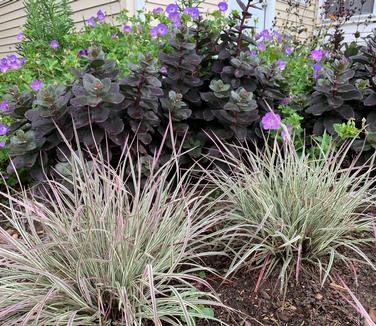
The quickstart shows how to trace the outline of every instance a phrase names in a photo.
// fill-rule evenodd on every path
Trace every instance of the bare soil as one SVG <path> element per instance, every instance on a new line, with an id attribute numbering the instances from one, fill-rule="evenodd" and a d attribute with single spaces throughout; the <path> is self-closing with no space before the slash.
<path id="1" fill-rule="evenodd" d="M 213 277 L 209 278 L 210 283 L 216 290 L 224 304 L 235 310 L 229 313 L 226 309 L 216 309 L 216 316 L 234 326 L 273 325 L 287 326 L 310 325 L 315 326 L 368 325 L 356 310 L 346 288 L 347 285 L 360 301 L 367 311 L 376 317 L 376 272 L 370 266 L 355 262 L 351 268 L 342 263 L 335 266 L 331 278 L 322 286 L 317 270 L 312 269 L 304 272 L 300 277 L 298 283 L 295 279 L 290 281 L 287 287 L 286 296 L 281 292 L 277 274 L 273 275 L 263 282 L 257 292 L 255 292 L 259 272 L 241 272 L 231 279 L 224 281 L 219 278 Z M 227 263 L 225 259 L 221 258 L 210 263 L 211 267 L 216 267 L 220 274 L 225 275 Z M 364 248 L 368 256 L 376 265 L 376 244 L 374 248 Z M 200 326 L 208 325 L 213 326 L 219 325 L 219 323 L 203 321 Z M 354 252 L 348 254 L 354 256 Z M 346 286 L 342 284 L 342 279 Z"/>

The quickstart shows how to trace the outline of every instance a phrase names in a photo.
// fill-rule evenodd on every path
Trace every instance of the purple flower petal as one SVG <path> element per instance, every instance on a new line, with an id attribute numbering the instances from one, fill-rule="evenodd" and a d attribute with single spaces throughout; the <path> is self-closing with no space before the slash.
<path id="1" fill-rule="evenodd" d="M 21 32 L 19 32 L 16 37 L 16 40 L 20 41 L 23 40 L 24 36 L 25 35 Z"/>
<path id="2" fill-rule="evenodd" d="M 169 4 L 166 8 L 166 13 L 170 14 L 175 13 L 179 12 L 178 11 L 178 7 L 179 8 L 177 4 L 174 4 L 173 3 Z"/>
<path id="3" fill-rule="evenodd" d="M 263 129 L 268 130 L 278 130 L 281 126 L 281 118 L 279 114 L 275 114 L 274 112 L 269 112 L 265 114 L 262 119 L 261 122 Z"/>
<path id="4" fill-rule="evenodd" d="M 222 12 L 226 12 L 228 10 L 228 6 L 227 2 L 219 2 L 218 5 L 219 11 Z"/>
<path id="5" fill-rule="evenodd" d="M 102 10 L 98 10 L 97 15 L 97 17 L 98 21 L 102 22 L 104 21 L 106 17 Z"/>
<path id="6" fill-rule="evenodd" d="M 272 37 L 268 29 L 265 29 L 260 33 L 264 40 L 266 40 L 271 41 L 272 39 Z"/>
<path id="7" fill-rule="evenodd" d="M 13 63 L 17 61 L 17 56 L 13 54 L 11 55 L 9 55 L 8 58 L 7 57 L 9 63 Z"/>
<path id="8" fill-rule="evenodd" d="M 80 57 L 87 56 L 89 54 L 89 50 L 87 49 L 83 49 L 78 51 L 78 56 Z"/>
<path id="9" fill-rule="evenodd" d="M 283 98 L 278 102 L 282 105 L 288 105 L 290 103 L 291 99 L 290 97 L 285 97 L 287 98 Z"/>
<path id="10" fill-rule="evenodd" d="M 168 19 L 172 22 L 173 27 L 180 27 L 181 23 L 181 19 L 180 14 L 176 12 L 177 13 L 172 13 L 168 15 Z"/>
<path id="11" fill-rule="evenodd" d="M 260 51 L 263 52 L 266 50 L 266 45 L 265 44 L 261 42 L 262 43 L 258 43 L 257 46 Z"/>
<path id="12" fill-rule="evenodd" d="M 322 60 L 323 56 L 325 55 L 324 51 L 320 50 L 312 50 L 311 53 L 311 58 L 316 61 L 318 62 Z"/>
<path id="13" fill-rule="evenodd" d="M 6 141 L 0 141 L 0 148 L 2 148 L 6 146 Z"/>
<path id="14" fill-rule="evenodd" d="M 3 124 L 0 123 L 0 136 L 4 136 L 8 133 L 9 129 L 9 127 L 7 125 Z"/>
<path id="15" fill-rule="evenodd" d="M 290 47 L 286 45 L 285 48 L 285 52 L 288 56 L 292 54 L 293 51 Z"/>
<path id="16" fill-rule="evenodd" d="M 153 14 L 158 14 L 163 12 L 164 11 L 163 8 L 159 7 L 158 7 L 154 9 L 153 10 Z"/>
<path id="17" fill-rule="evenodd" d="M 96 22 L 94 17 L 90 17 L 90 18 L 86 20 L 86 22 L 89 26 L 94 27 L 96 26 Z"/>
<path id="18" fill-rule="evenodd" d="M 189 15 L 192 19 L 195 19 L 199 17 L 200 13 L 198 8 L 194 7 L 189 7 L 184 10 L 184 13 Z"/>
<path id="19" fill-rule="evenodd" d="M 50 43 L 50 47 L 53 49 L 55 49 L 59 47 L 59 44 L 57 40 L 52 40 Z"/>
<path id="20" fill-rule="evenodd" d="M 150 36 L 153 38 L 157 38 L 158 36 L 158 29 L 157 27 L 153 27 L 150 31 Z"/>
<path id="21" fill-rule="evenodd" d="M 282 35 L 276 31 L 273 31 L 272 34 L 278 41 L 281 41 L 282 39 Z"/>
<path id="22" fill-rule="evenodd" d="M 9 107 L 9 102 L 5 100 L 4 100 L 0 102 L 0 110 L 3 111 L 7 111 Z"/>
<path id="23" fill-rule="evenodd" d="M 39 80 L 33 80 L 30 85 L 30 86 L 33 90 L 38 91 L 43 87 L 43 82 Z"/>
<path id="24" fill-rule="evenodd" d="M 166 67 L 161 67 L 160 69 L 160 73 L 164 75 L 167 75 L 168 71 Z"/>
<path id="25" fill-rule="evenodd" d="M 128 25 L 123 25 L 122 28 L 123 32 L 127 34 L 132 32 L 132 27 Z"/>
<path id="26" fill-rule="evenodd" d="M 157 25 L 157 29 L 158 35 L 163 37 L 164 36 L 169 32 L 167 25 L 166 25 L 162 23 L 161 23 Z"/>
<path id="27" fill-rule="evenodd" d="M 319 73 L 322 68 L 319 64 L 315 63 L 316 64 L 313 64 L 314 71 L 313 73 L 313 77 L 316 81 L 318 79 Z"/>
<path id="28" fill-rule="evenodd" d="M 284 70 L 286 66 L 286 62 L 284 60 L 280 59 L 276 61 L 276 65 L 281 69 L 279 70 Z"/>

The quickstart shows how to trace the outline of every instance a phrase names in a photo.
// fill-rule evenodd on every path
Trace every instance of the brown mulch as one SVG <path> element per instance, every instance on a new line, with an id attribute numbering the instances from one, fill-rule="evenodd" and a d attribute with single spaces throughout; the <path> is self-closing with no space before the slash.
<path id="1" fill-rule="evenodd" d="M 320 326 L 354 325 L 369 326 L 349 302 L 351 299 L 340 279 L 352 290 L 365 308 L 371 315 L 376 317 L 376 272 L 369 266 L 358 263 L 351 269 L 342 264 L 337 264 L 330 280 L 322 287 L 317 270 L 306 271 L 300 276 L 299 283 L 294 280 L 289 281 L 285 297 L 280 290 L 277 274 L 273 275 L 263 282 L 258 291 L 254 291 L 258 276 L 258 272 L 241 272 L 231 279 L 224 282 L 220 278 L 208 277 L 209 281 L 216 291 L 224 304 L 234 309 L 230 314 L 226 309 L 216 309 L 215 316 L 233 326 L 273 325 L 278 326 L 301 326 L 305 325 Z M 224 275 L 228 264 L 225 259 L 221 258 L 210 265 L 217 268 L 220 273 Z M 365 248 L 368 257 L 376 264 L 376 248 Z M 219 323 L 205 321 L 200 322 L 199 326 L 215 326 Z M 348 255 L 354 256 L 354 253 Z"/>

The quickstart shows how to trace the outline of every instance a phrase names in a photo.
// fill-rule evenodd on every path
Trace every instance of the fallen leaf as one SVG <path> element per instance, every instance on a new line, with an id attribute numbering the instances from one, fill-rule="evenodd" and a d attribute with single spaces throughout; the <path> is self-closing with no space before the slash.
<path id="1" fill-rule="evenodd" d="M 372 308 L 369 310 L 369 314 L 373 322 L 374 321 L 376 324 L 376 308 Z"/>
<path id="2" fill-rule="evenodd" d="M 371 308 L 368 313 L 371 319 L 375 324 L 376 322 L 376 308 Z M 368 321 L 364 319 L 364 326 L 373 326 L 375 325 L 370 325 Z"/>
<path id="3" fill-rule="evenodd" d="M 315 296 L 316 299 L 318 300 L 322 300 L 323 299 L 323 295 L 319 293 L 318 292 Z"/>
<path id="4" fill-rule="evenodd" d="M 331 288 L 336 290 L 339 291 L 347 292 L 346 288 L 343 287 L 333 282 L 328 285 L 331 287 Z"/>

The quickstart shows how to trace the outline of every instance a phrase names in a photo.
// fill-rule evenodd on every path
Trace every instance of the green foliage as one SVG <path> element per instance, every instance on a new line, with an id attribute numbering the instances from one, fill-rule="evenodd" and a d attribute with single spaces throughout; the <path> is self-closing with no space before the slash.
<path id="1" fill-rule="evenodd" d="M 58 41 L 60 45 L 65 45 L 66 36 L 72 32 L 74 28 L 73 20 L 71 18 L 71 9 L 68 0 L 45 0 L 41 1 L 37 0 L 25 0 L 24 3 L 26 15 L 27 19 L 23 29 L 27 41 L 32 43 L 36 42 L 37 43 L 44 42 L 48 44 L 53 40 Z M 26 55 L 29 51 L 30 44 L 22 42 L 19 48 L 21 54 Z"/>
<path id="2" fill-rule="evenodd" d="M 127 26 L 128 30 L 97 20 L 95 28 L 87 25 L 81 33 L 72 33 L 65 36 L 65 45 L 52 50 L 47 42 L 24 42 L 39 51 L 31 51 L 24 67 L 0 75 L 2 90 L 8 90 L 11 83 L 18 84 L 18 91 L 11 90 L 4 98 L 11 102 L 10 117 L 15 120 L 11 130 L 23 132 L 14 134 L 12 146 L 29 131 L 33 131 L 32 146 L 25 146 L 25 152 L 9 150 L 16 168 L 31 167 L 37 169 L 30 175 L 39 175 L 42 168 L 49 171 L 62 160 L 60 145 L 62 140 L 54 126 L 58 126 L 70 141 L 73 135 L 72 116 L 83 146 L 95 151 L 95 142 L 103 147 L 109 139 L 109 157 L 115 163 L 125 138 L 136 139 L 134 150 L 145 155 L 146 162 L 156 154 L 166 129 L 171 123 L 177 144 L 188 151 L 181 159 L 188 163 L 215 149 L 211 138 L 213 134 L 229 142 L 263 142 L 263 131 L 259 121 L 268 112 L 272 111 L 280 115 L 283 123 L 292 135 L 297 148 L 310 143 L 325 132 L 329 135 L 338 136 L 333 126 L 354 119 L 354 128 L 362 129 L 365 118 L 367 126 L 354 144 L 356 150 L 372 149 L 376 143 L 374 122 L 376 115 L 367 108 L 373 107 L 374 77 L 372 62 L 375 57 L 372 37 L 368 42 L 368 46 L 362 49 L 355 48 L 346 52 L 351 58 L 326 55 L 318 61 L 312 57 L 310 44 L 293 44 L 287 36 L 266 30 L 255 35 L 237 14 L 227 17 L 218 11 L 193 19 L 187 14 L 181 13 L 182 25 L 175 27 L 164 12 L 146 13 L 139 12 L 134 17 L 123 11 L 119 16 L 119 22 Z M 169 31 L 166 36 L 153 37 L 150 32 L 155 21 L 165 24 Z M 46 88 L 38 95 L 29 91 L 29 83 L 35 79 L 43 80 Z M 171 155 L 172 144 L 169 138 L 161 154 L 164 159 Z M 90 49 L 90 55 L 78 56 L 79 51 Z M 319 74 L 312 68 L 319 62 L 321 69 Z M 140 52 L 149 53 L 147 57 L 140 60 Z M 286 140 L 275 132 L 270 133 L 280 140 Z M 352 132 L 343 128 L 341 132 L 347 135 Z M 354 57 L 354 49 L 360 53 Z M 363 147 L 364 138 L 368 143 Z M 14 171 L 10 164 L 9 171 Z"/>
<path id="3" fill-rule="evenodd" d="M 371 191 L 376 180 L 372 175 L 374 158 L 362 167 L 356 167 L 356 162 L 351 163 L 347 169 L 342 167 L 350 146 L 345 146 L 340 151 L 330 148 L 312 160 L 304 154 L 299 154 L 290 146 L 280 146 L 275 142 L 273 148 L 266 148 L 264 152 L 260 151 L 253 152 L 249 149 L 231 147 L 222 151 L 221 161 L 225 162 L 230 168 L 230 174 L 224 171 L 209 173 L 209 177 L 214 181 L 225 198 L 228 211 L 227 224 L 223 233 L 228 253 L 233 259 L 227 275 L 230 275 L 244 267 L 260 270 L 260 277 L 266 277 L 277 269 L 281 283 L 281 289 L 285 288 L 289 279 L 294 276 L 297 281 L 302 270 L 314 266 L 320 273 L 324 284 L 336 260 L 351 261 L 354 257 L 347 254 L 341 249 L 349 249 L 364 262 L 376 268 L 362 251 L 362 243 L 373 243 L 373 238 L 362 238 L 362 232 L 371 231 L 373 217 L 366 213 L 368 208 L 374 205 L 375 196 Z"/>
<path id="4" fill-rule="evenodd" d="M 8 199 L 9 203 L 2 205 L 0 213 L 21 236 L 23 240 L 15 240 L 0 226 L 0 232 L 3 243 L 0 247 L 2 262 L 0 266 L 0 308 L 3 312 L 0 317 L 1 324 L 6 325 L 19 322 L 27 324 L 50 325 L 64 324 L 81 325 L 186 325 L 194 326 L 199 319 L 218 321 L 209 306 L 222 306 L 215 295 L 199 290 L 210 286 L 196 274 L 211 271 L 197 264 L 198 258 L 216 254 L 206 250 L 202 243 L 210 243 L 209 231 L 221 221 L 220 212 L 215 208 L 216 203 L 209 200 L 210 191 L 200 195 L 200 180 L 191 180 L 191 172 L 173 173 L 177 163 L 171 160 L 147 178 L 145 187 L 141 180 L 141 161 L 133 159 L 127 143 L 123 160 L 115 170 L 108 165 L 102 154 L 88 161 L 69 147 L 70 160 L 58 169 L 65 172 L 61 183 L 52 181 L 48 182 L 49 192 L 42 197 L 25 192 L 13 196 L 6 193 L 0 194 Z"/>
<path id="5" fill-rule="evenodd" d="M 32 81 L 36 79 L 43 81 L 45 85 L 57 83 L 69 84 L 73 82 L 74 76 L 71 72 L 71 68 L 79 68 L 85 66 L 87 59 L 78 55 L 80 50 L 87 49 L 91 47 L 100 47 L 107 55 L 109 59 L 116 61 L 123 73 L 127 73 L 128 69 L 127 64 L 138 64 L 139 54 L 148 53 L 157 58 L 160 48 L 169 45 L 163 45 L 167 37 L 161 37 L 157 39 L 153 39 L 150 34 L 150 30 L 152 25 L 151 21 L 160 16 L 150 13 L 139 12 L 134 16 L 130 16 L 127 11 L 123 11 L 119 14 L 118 21 L 120 24 L 129 25 L 132 29 L 132 33 L 125 33 L 121 27 L 108 23 L 99 23 L 94 27 L 86 26 L 82 31 L 63 34 L 59 40 L 59 47 L 55 49 L 50 48 L 50 42 L 52 39 L 43 38 L 31 41 L 25 40 L 20 43 L 22 48 L 22 54 L 26 59 L 25 64 L 19 70 L 10 70 L 5 73 L 0 73 L 0 100 L 10 86 L 17 85 L 21 91 L 28 90 Z M 171 24 L 165 16 L 162 21 L 171 27 Z"/>
<path id="6" fill-rule="evenodd" d="M 357 138 L 359 135 L 361 131 L 361 130 L 356 127 L 355 124 L 354 120 L 350 120 L 346 123 L 338 124 L 334 124 L 334 129 L 335 131 L 341 139 L 353 138 Z"/>

